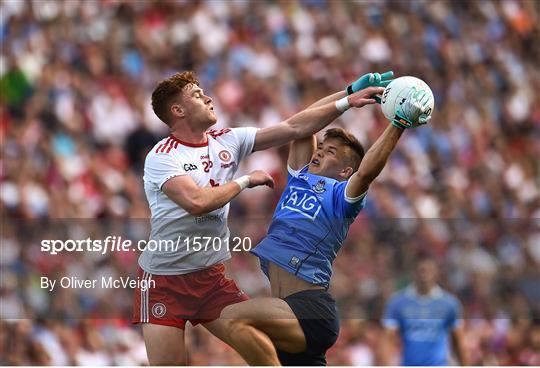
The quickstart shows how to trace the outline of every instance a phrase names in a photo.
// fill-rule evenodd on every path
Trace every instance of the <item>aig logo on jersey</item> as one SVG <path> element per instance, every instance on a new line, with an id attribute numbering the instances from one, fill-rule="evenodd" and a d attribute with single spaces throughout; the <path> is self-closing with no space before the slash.
<path id="1" fill-rule="evenodd" d="M 299 187 L 294 186 L 290 186 L 289 191 L 287 195 L 282 203 L 281 208 L 283 209 L 287 208 L 288 209 L 299 213 L 306 217 L 311 219 L 315 219 L 319 212 L 321 208 L 321 204 L 318 198 L 313 193 L 310 189 Z"/>

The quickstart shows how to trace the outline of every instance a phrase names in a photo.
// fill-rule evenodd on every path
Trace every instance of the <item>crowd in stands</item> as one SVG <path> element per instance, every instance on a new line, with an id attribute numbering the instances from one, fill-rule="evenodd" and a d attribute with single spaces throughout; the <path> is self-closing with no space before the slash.
<path id="1" fill-rule="evenodd" d="M 2 228 L 0 232 L 0 363 L 30 365 L 138 365 L 147 363 L 140 327 L 130 324 L 133 289 L 58 289 L 51 293 L 40 286 L 40 277 L 74 276 L 83 279 L 106 275 L 135 275 L 138 252 L 69 252 L 53 255 L 40 251 L 41 239 L 123 236 L 133 240 L 148 237 L 149 211 L 141 182 L 145 153 L 169 131 L 152 111 L 149 98 L 157 82 L 179 71 L 194 69 L 206 94 L 212 97 L 219 120 L 216 127 L 265 126 L 278 123 L 322 97 L 343 89 L 363 73 L 393 70 L 396 76 L 411 75 L 424 79 L 435 93 L 435 110 L 430 125 L 405 132 L 385 169 L 369 189 L 366 208 L 359 214 L 337 259 L 330 291 L 338 301 L 343 322 L 340 337 L 327 356 L 330 365 L 399 364 L 398 347 L 381 343 L 385 336 L 379 320 L 387 298 L 410 282 L 411 265 L 417 252 L 430 252 L 440 264 L 441 285 L 458 297 L 463 305 L 466 349 L 474 365 L 540 365 L 540 143 L 540 6 L 536 0 L 466 1 L 333 1 L 329 0 L 227 1 L 8 0 L 0 3 L 0 171 Z M 258 188 L 246 190 L 232 202 L 229 220 L 232 234 L 252 239 L 253 245 L 264 235 L 276 203 L 285 184 L 287 147 L 255 153 L 244 162 L 239 174 L 260 168 L 274 175 L 277 189 Z M 190 365 L 244 364 L 238 355 L 199 326 L 186 331 Z M 377 105 L 348 111 L 334 123 L 353 132 L 368 149 L 388 124 Z M 240 252 L 228 263 L 228 272 L 251 297 L 268 295 L 268 285 L 254 256 Z"/>

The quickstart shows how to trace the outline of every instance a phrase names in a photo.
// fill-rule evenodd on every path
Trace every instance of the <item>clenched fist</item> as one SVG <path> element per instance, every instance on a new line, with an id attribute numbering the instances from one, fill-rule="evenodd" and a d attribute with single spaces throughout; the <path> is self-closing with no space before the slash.
<path id="1" fill-rule="evenodd" d="M 266 172 L 261 170 L 255 170 L 249 174 L 249 183 L 248 188 L 257 187 L 255 186 L 265 185 L 271 188 L 274 188 L 274 181 L 272 177 Z"/>

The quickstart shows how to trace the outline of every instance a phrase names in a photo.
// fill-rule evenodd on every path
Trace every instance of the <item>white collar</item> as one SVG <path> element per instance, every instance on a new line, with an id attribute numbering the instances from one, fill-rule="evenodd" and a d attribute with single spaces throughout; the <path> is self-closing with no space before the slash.
<path id="1" fill-rule="evenodd" d="M 405 293 L 415 298 L 430 299 L 435 299 L 439 298 L 443 295 L 443 291 L 441 287 L 439 285 L 435 285 L 430 291 L 428 294 L 420 294 L 414 284 L 411 284 L 406 288 Z"/>

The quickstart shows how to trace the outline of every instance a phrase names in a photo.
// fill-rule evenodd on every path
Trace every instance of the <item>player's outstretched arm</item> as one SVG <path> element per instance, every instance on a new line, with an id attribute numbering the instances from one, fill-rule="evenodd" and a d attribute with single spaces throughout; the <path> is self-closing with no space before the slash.
<path id="1" fill-rule="evenodd" d="M 411 128 L 427 123 L 429 117 L 423 120 L 423 114 L 429 104 L 429 96 L 424 92 L 419 92 L 413 91 L 401 105 L 397 107 L 395 117 L 387 128 L 368 151 L 363 159 L 357 172 L 351 178 L 347 187 L 346 196 L 355 198 L 365 193 L 373 180 L 380 174 L 403 132 L 404 129 Z"/>
<path id="2" fill-rule="evenodd" d="M 261 185 L 265 185 L 274 188 L 274 181 L 268 173 L 258 170 L 250 173 L 250 174 L 234 180 L 225 184 L 214 187 L 200 187 L 194 182 L 192 178 L 186 175 L 173 177 L 166 182 L 162 188 L 163 192 L 172 200 L 192 215 L 201 215 L 222 207 L 229 202 L 244 189 Z"/>
<path id="3" fill-rule="evenodd" d="M 371 86 L 380 87 L 385 87 L 392 82 L 393 71 L 388 71 L 382 74 L 376 73 L 367 73 L 358 78 L 356 81 L 349 85 L 348 85 L 346 89 L 325 97 L 317 101 L 307 108 L 311 108 L 318 107 L 331 102 L 334 102 L 346 96 L 354 93 Z M 380 104 L 380 100 L 376 102 Z"/>
<path id="4" fill-rule="evenodd" d="M 325 97 L 308 106 L 307 109 L 309 109 L 319 107 L 329 103 L 335 102 L 340 99 L 346 97 L 347 95 L 346 91 L 340 91 Z"/>
<path id="5" fill-rule="evenodd" d="M 384 92 L 384 88 L 380 87 L 369 87 L 358 92 L 352 94 L 336 102 L 331 102 L 318 107 L 303 110 L 285 121 L 269 127 L 261 129 L 257 132 L 253 150 L 256 151 L 278 146 L 285 144 L 293 140 L 300 139 L 311 136 L 329 124 L 350 107 L 362 107 L 368 104 L 373 104 L 377 102 L 371 96 Z"/>
<path id="6" fill-rule="evenodd" d="M 385 166 L 390 155 L 397 143 L 403 132 L 404 131 L 391 125 L 390 124 L 383 133 L 369 149 L 362 160 L 358 170 L 349 180 L 346 195 L 353 198 L 357 197 L 365 193 L 368 189 L 371 183 L 379 174 Z"/>
<path id="7" fill-rule="evenodd" d="M 371 86 L 380 87 L 385 87 L 392 81 L 393 73 L 391 70 L 382 74 L 376 73 L 368 73 L 361 76 L 344 90 L 325 97 L 308 106 L 308 109 L 319 107 L 329 103 L 335 103 L 336 101 L 356 92 Z M 294 140 L 290 145 L 289 154 L 287 164 L 294 170 L 299 170 L 308 163 L 312 156 L 317 144 L 315 135 L 310 137 Z"/>

